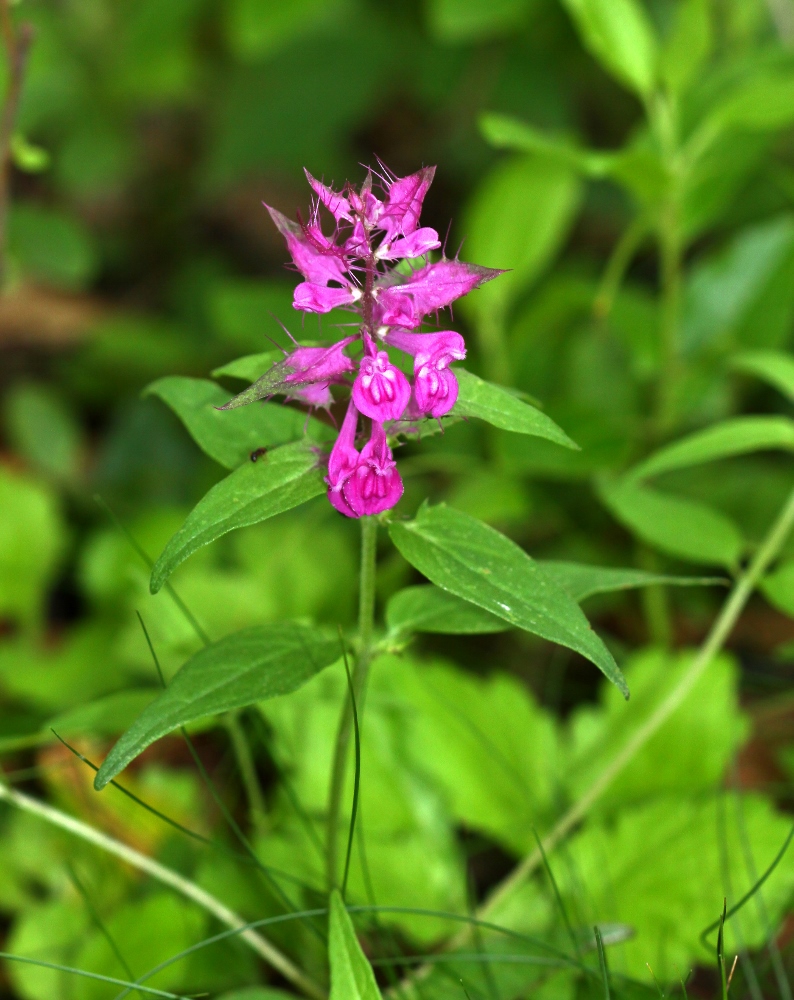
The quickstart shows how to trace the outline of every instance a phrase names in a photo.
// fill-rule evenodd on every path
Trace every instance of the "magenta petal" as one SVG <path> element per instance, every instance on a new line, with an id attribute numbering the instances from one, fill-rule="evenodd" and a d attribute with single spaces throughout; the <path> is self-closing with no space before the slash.
<path id="1" fill-rule="evenodd" d="M 294 288 L 293 308 L 300 310 L 321 313 L 326 313 L 334 308 L 353 303 L 360 297 L 360 293 L 357 289 L 328 287 L 324 285 L 310 282 L 302 282 Z"/>
<path id="2" fill-rule="evenodd" d="M 337 247 L 317 230 L 313 239 L 309 239 L 301 227 L 270 206 L 266 206 L 275 224 L 286 240 L 288 249 L 297 268 L 308 281 L 323 285 L 332 280 L 349 286 L 349 280 L 346 276 L 347 265 L 343 250 Z"/>
<path id="3" fill-rule="evenodd" d="M 411 396 L 410 383 L 404 374 L 389 361 L 387 351 L 377 351 L 373 346 L 372 353 L 366 353 L 360 362 L 358 375 L 353 385 L 352 396 L 356 406 L 360 412 L 374 420 L 381 422 L 400 419 Z"/>
<path id="4" fill-rule="evenodd" d="M 339 512 L 350 518 L 358 518 L 360 515 L 356 513 L 346 500 L 344 493 L 343 484 L 338 490 L 328 487 L 327 497 L 332 506 Z"/>
<path id="5" fill-rule="evenodd" d="M 327 347 L 298 347 L 285 358 L 285 363 L 292 371 L 283 379 L 286 384 L 328 383 L 337 380 L 343 375 L 356 370 L 353 361 L 344 353 L 344 349 L 357 338 L 350 336 Z"/>
<path id="6" fill-rule="evenodd" d="M 380 259 L 414 258 L 425 255 L 431 250 L 439 248 L 441 244 L 436 231 L 428 227 L 417 230 L 409 236 L 396 240 L 391 243 L 386 242 L 377 252 L 376 256 Z"/>
<path id="7" fill-rule="evenodd" d="M 407 177 L 398 179 L 390 184 L 388 195 L 383 207 L 380 225 L 387 230 L 388 238 L 392 239 L 398 235 L 407 236 L 411 234 L 417 229 L 423 201 L 434 177 L 435 167 L 427 167 Z"/>
<path id="8" fill-rule="evenodd" d="M 424 414 L 434 418 L 438 418 L 450 412 L 454 406 L 458 396 L 459 386 L 456 377 L 450 369 L 444 368 L 439 370 L 428 364 L 417 370 L 414 381 L 414 391 L 417 408 Z"/>
<path id="9" fill-rule="evenodd" d="M 453 361 L 463 360 L 466 356 L 466 348 L 464 338 L 456 331 L 440 331 L 432 333 L 417 333 L 396 329 L 390 331 L 385 338 L 387 343 L 415 357 L 415 366 L 418 367 L 430 361 L 434 363 L 443 362 L 444 367 Z"/>
<path id="10" fill-rule="evenodd" d="M 310 185 L 321 202 L 334 217 L 337 222 L 351 220 L 349 200 L 317 180 L 304 168 L 304 172 Z"/>
<path id="11" fill-rule="evenodd" d="M 359 453 L 355 447 L 355 438 L 358 420 L 358 413 L 351 400 L 348 407 L 340 432 L 329 456 L 328 471 L 325 481 L 328 486 L 328 500 L 339 511 L 349 517 L 358 516 L 349 505 L 343 494 L 344 485 L 355 470 L 359 460 Z"/>

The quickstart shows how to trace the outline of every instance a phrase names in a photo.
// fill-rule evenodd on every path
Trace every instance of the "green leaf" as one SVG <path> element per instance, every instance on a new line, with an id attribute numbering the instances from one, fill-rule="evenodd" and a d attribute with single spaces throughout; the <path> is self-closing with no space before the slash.
<path id="1" fill-rule="evenodd" d="M 10 148 L 11 156 L 15 166 L 24 172 L 31 173 L 41 173 L 50 167 L 51 159 L 49 152 L 43 148 L 30 142 L 20 133 L 16 133 L 11 137 Z"/>
<path id="2" fill-rule="evenodd" d="M 467 207 L 463 230 L 466 234 L 465 252 L 467 259 L 486 266 L 511 270 L 481 288 L 465 302 L 465 308 L 475 312 L 481 323 L 495 322 L 490 315 L 494 310 L 501 315 L 521 292 L 537 278 L 558 250 L 571 225 L 580 197 L 580 181 L 570 167 L 533 156 L 515 156 L 500 162 L 484 179 Z"/>
<path id="3" fill-rule="evenodd" d="M 271 56 L 303 35 L 326 27 L 347 12 L 346 0 L 291 0 L 287 5 L 277 0 L 233 0 L 226 8 L 226 27 L 229 44 L 234 55 L 243 60 L 255 60 Z"/>
<path id="4" fill-rule="evenodd" d="M 479 634 L 505 631 L 510 627 L 504 620 L 457 596 L 433 585 L 418 585 L 402 589 L 392 596 L 386 608 L 386 622 L 390 632 L 397 633 L 426 632 L 445 634 Z"/>
<path id="5" fill-rule="evenodd" d="M 546 158 L 591 177 L 601 177 L 608 176 L 618 157 L 612 153 L 582 149 L 566 138 L 547 133 L 511 116 L 497 113 L 486 113 L 479 118 L 480 131 L 487 142 L 497 148 L 529 153 Z"/>
<path id="6" fill-rule="evenodd" d="M 764 72 L 750 72 L 747 79 L 725 98 L 713 111 L 706 125 L 716 132 L 732 127 L 758 131 L 773 130 L 785 127 L 794 122 L 794 72 L 776 69 Z"/>
<path id="7" fill-rule="evenodd" d="M 427 7 L 428 25 L 432 34 L 441 42 L 459 44 L 473 41 L 478 43 L 488 38 L 498 37 L 521 25 L 535 0 L 429 0 Z"/>
<path id="8" fill-rule="evenodd" d="M 655 85 L 658 53 L 656 39 L 651 25 L 643 9 L 636 0 L 562 0 L 575 24 L 583 44 L 602 65 L 625 85 L 646 97 Z"/>
<path id="9" fill-rule="evenodd" d="M 632 482 L 631 481 L 602 482 L 599 487 L 599 496 L 619 522 L 648 544 L 672 555 L 692 562 L 721 565 L 731 568 L 735 567 L 744 547 L 742 536 L 734 523 L 721 513 L 706 505 L 649 489 Z"/>
<path id="10" fill-rule="evenodd" d="M 170 376 L 159 380 L 145 389 L 145 394 L 157 396 L 175 412 L 201 449 L 225 468 L 234 469 L 250 459 L 250 453 L 259 448 L 280 445 L 303 437 L 304 433 L 314 441 L 331 440 L 334 431 L 299 410 L 275 403 L 264 403 L 238 410 L 221 411 L 217 408 L 228 402 L 230 394 L 211 381 L 180 376 Z"/>
<path id="11" fill-rule="evenodd" d="M 436 585 L 484 609 L 517 627 L 577 651 L 592 661 L 628 697 L 628 690 L 620 670 L 606 647 L 590 626 L 577 604 L 568 594 L 549 581 L 535 562 L 513 542 L 492 528 L 443 504 L 434 507 L 424 504 L 413 521 L 391 523 L 390 533 L 395 545 L 406 559 Z"/>
<path id="12" fill-rule="evenodd" d="M 75 415 L 52 386 L 41 383 L 18 383 L 6 393 L 5 412 L 7 434 L 14 449 L 34 467 L 58 482 L 74 487 L 79 482 L 84 441 L 84 435 Z"/>
<path id="13" fill-rule="evenodd" d="M 10 208 L 8 236 L 10 253 L 25 277 L 68 290 L 80 290 L 89 284 L 99 265 L 99 257 L 90 232 L 76 219 L 66 214 L 31 203 L 17 202 Z"/>
<path id="14" fill-rule="evenodd" d="M 452 416 L 478 418 L 504 430 L 545 438 L 568 448 L 579 450 L 578 446 L 547 415 L 519 399 L 505 388 L 483 380 L 464 369 L 457 366 L 454 370 L 459 382 L 459 394 Z"/>
<path id="15" fill-rule="evenodd" d="M 789 616 L 794 618 L 794 560 L 788 560 L 781 563 L 773 572 L 768 574 L 761 582 L 760 587 L 764 595 L 771 604 L 780 611 Z"/>
<path id="16" fill-rule="evenodd" d="M 52 580 L 66 542 L 64 527 L 55 495 L 31 479 L 11 472 L 0 466 L 0 578 L 0 618 L 17 619 L 31 625 L 37 621 L 42 613 L 46 589 Z"/>
<path id="17" fill-rule="evenodd" d="M 553 561 L 539 560 L 538 565 L 549 579 L 579 602 L 595 594 L 612 592 L 661 584 L 669 586 L 703 586 L 721 584 L 725 582 L 722 578 L 713 577 L 675 576 L 648 572 L 639 569 L 602 567 L 563 561 Z"/>
<path id="18" fill-rule="evenodd" d="M 274 350 L 260 353 L 245 355 L 213 370 L 211 374 L 214 378 L 225 377 L 239 378 L 253 384 L 266 371 L 283 358 L 284 354 L 280 351 Z"/>
<path id="19" fill-rule="evenodd" d="M 166 689 L 143 712 L 112 748 L 96 776 L 95 787 L 100 790 L 148 746 L 161 737 L 190 722 L 294 691 L 338 658 L 340 654 L 339 638 L 329 636 L 315 628 L 295 623 L 278 623 L 251 627 L 232 634 L 200 650 L 182 666 Z"/>
<path id="20" fill-rule="evenodd" d="M 757 376 L 776 388 L 790 400 L 794 402 L 794 357 L 787 353 L 781 351 L 765 350 L 742 352 L 731 359 L 730 365 L 734 370 Z"/>
<path id="21" fill-rule="evenodd" d="M 625 478 L 634 482 L 667 472 L 702 464 L 729 457 L 764 450 L 794 450 L 794 421 L 782 416 L 749 416 L 728 419 L 663 447 L 628 472 Z"/>
<path id="22" fill-rule="evenodd" d="M 195 551 L 234 529 L 252 525 L 297 506 L 325 492 L 326 488 L 316 454 L 302 442 L 276 448 L 255 462 L 242 465 L 210 490 L 195 507 L 180 530 L 170 540 L 154 566 L 150 584 L 152 593 L 157 593 L 176 567 Z"/>
<path id="23" fill-rule="evenodd" d="M 664 46 L 661 56 L 661 73 L 670 90 L 676 94 L 683 94 L 696 78 L 699 70 L 709 55 L 712 47 L 712 27 L 708 0 L 682 0 L 678 6 L 672 31 Z"/>
<path id="24" fill-rule="evenodd" d="M 353 925 L 338 890 L 333 890 L 330 896 L 329 957 L 331 976 L 330 1000 L 382 1000 L 371 965 L 360 947 Z"/>

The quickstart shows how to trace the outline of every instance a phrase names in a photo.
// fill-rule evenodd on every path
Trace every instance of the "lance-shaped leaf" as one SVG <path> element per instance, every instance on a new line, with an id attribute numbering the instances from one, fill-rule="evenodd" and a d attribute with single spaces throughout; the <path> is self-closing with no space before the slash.
<path id="1" fill-rule="evenodd" d="M 211 373 L 214 378 L 224 377 L 237 378 L 252 383 L 279 361 L 283 359 L 284 355 L 280 349 L 242 356 L 215 369 Z M 304 346 L 314 346 L 312 343 Z"/>
<path id="2" fill-rule="evenodd" d="M 786 352 L 770 350 L 760 350 L 743 352 L 734 357 L 731 362 L 731 367 L 735 370 L 756 376 L 776 388 L 790 400 L 794 402 L 794 357 Z"/>
<path id="3" fill-rule="evenodd" d="M 512 625 L 577 651 L 592 661 L 628 697 L 628 688 L 621 672 L 610 652 L 593 630 L 573 598 L 549 579 L 538 565 L 518 546 L 499 532 L 474 518 L 441 504 L 434 507 L 424 504 L 413 521 L 391 523 L 390 530 L 392 540 L 405 558 L 436 585 L 488 611 Z"/>
<path id="4" fill-rule="evenodd" d="M 282 446 L 270 452 L 254 464 L 249 462 L 241 466 L 212 488 L 195 507 L 180 530 L 171 538 L 153 568 L 150 585 L 152 593 L 157 593 L 175 568 L 197 550 L 231 530 L 252 525 L 297 506 L 325 492 L 326 487 L 316 454 L 305 444 L 301 442 Z"/>
<path id="5" fill-rule="evenodd" d="M 295 690 L 341 656 L 339 639 L 315 628 L 294 623 L 278 623 L 244 629 L 207 646 L 190 658 L 178 671 L 167 688 L 146 708 L 112 748 L 95 778 L 95 789 L 100 790 L 155 740 L 195 720 L 245 706 Z"/>
<path id="6" fill-rule="evenodd" d="M 462 368 L 456 366 L 454 370 L 459 382 L 459 396 L 451 415 L 458 417 L 478 418 L 507 431 L 545 438 L 563 446 L 576 450 L 580 449 L 550 417 L 498 385 L 485 381 Z"/>
<path id="7" fill-rule="evenodd" d="M 626 478 L 634 482 L 660 474 L 729 457 L 762 450 L 794 450 L 794 421 L 782 416 L 750 416 L 733 418 L 726 420 L 667 445 L 630 470 Z"/>
<path id="8" fill-rule="evenodd" d="M 330 1000 L 381 1000 L 381 995 L 376 982 L 373 970 L 358 941 L 354 928 L 338 890 L 333 890 L 330 900 L 329 941 L 328 945 L 331 976 Z"/>
<path id="9" fill-rule="evenodd" d="M 735 524 L 723 514 L 707 505 L 649 489 L 632 481 L 621 480 L 616 482 L 605 481 L 599 484 L 599 496 L 616 518 L 638 537 L 650 545 L 674 556 L 698 563 L 735 567 L 744 547 L 742 536 Z"/>
<path id="10" fill-rule="evenodd" d="M 589 177 L 601 178 L 610 175 L 621 154 L 583 149 L 569 139 L 545 132 L 512 116 L 496 113 L 485 113 L 479 120 L 480 131 L 487 142 L 496 148 L 532 153 L 538 156 L 555 161 Z"/>
<path id="11" fill-rule="evenodd" d="M 579 602 L 595 594 L 639 588 L 659 584 L 670 586 L 702 586 L 723 584 L 727 581 L 717 577 L 677 576 L 649 572 L 638 569 L 605 567 L 562 561 L 540 561 L 538 565 L 547 576 Z"/>
<path id="12" fill-rule="evenodd" d="M 256 379 L 250 386 L 219 407 L 220 410 L 232 410 L 269 397 L 279 393 L 286 393 L 308 383 L 295 382 L 289 383 L 285 380 L 291 375 L 295 375 L 296 369 L 286 358 L 273 365 Z"/>
<path id="13" fill-rule="evenodd" d="M 234 469 L 250 458 L 251 453 L 257 449 L 277 446 L 307 436 L 316 441 L 331 440 L 334 436 L 333 430 L 305 413 L 277 403 L 265 403 L 243 410 L 228 413 L 218 412 L 228 399 L 228 393 L 209 380 L 177 376 L 169 376 L 156 381 L 145 390 L 145 394 L 156 396 L 165 402 L 178 416 L 201 449 L 218 463 L 229 469 Z"/>

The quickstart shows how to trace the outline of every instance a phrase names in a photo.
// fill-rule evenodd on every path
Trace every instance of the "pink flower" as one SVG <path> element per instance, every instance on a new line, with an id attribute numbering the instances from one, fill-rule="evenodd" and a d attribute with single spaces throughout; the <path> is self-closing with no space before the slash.
<path id="1" fill-rule="evenodd" d="M 364 332 L 363 337 L 365 348 L 365 353 L 359 365 L 359 373 L 353 384 L 352 397 L 359 412 L 379 422 L 400 419 L 410 398 L 411 388 L 406 376 L 390 362 L 387 351 L 378 350 L 370 335 Z"/>
<path id="2" fill-rule="evenodd" d="M 453 331 L 442 331 L 435 333 L 413 333 L 401 330 L 393 330 L 385 337 L 387 343 L 414 356 L 414 391 L 415 411 L 424 416 L 441 417 L 452 409 L 457 399 L 459 388 L 456 377 L 449 368 L 450 362 L 463 360 L 466 356 L 465 343 L 461 335 Z"/>
<path id="3" fill-rule="evenodd" d="M 409 236 L 417 229 L 423 202 L 434 177 L 436 167 L 426 167 L 416 173 L 403 178 L 397 178 L 389 184 L 387 197 L 381 213 L 382 226 L 386 231 L 388 240 L 392 240 L 398 236 Z"/>
<path id="4" fill-rule="evenodd" d="M 363 448 L 355 470 L 346 481 L 344 487 L 344 498 L 356 517 L 375 515 L 395 506 L 401 497 L 404 487 L 388 444 L 382 424 L 373 421 L 370 440 Z"/>

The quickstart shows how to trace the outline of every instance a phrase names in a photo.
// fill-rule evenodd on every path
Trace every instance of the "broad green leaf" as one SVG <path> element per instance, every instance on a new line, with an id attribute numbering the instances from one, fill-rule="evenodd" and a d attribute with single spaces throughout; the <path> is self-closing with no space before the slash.
<path id="1" fill-rule="evenodd" d="M 666 41 L 661 54 L 661 73 L 670 90 L 677 94 L 685 92 L 697 76 L 699 70 L 709 55 L 712 45 L 712 27 L 710 10 L 708 0 L 680 0 L 670 36 Z"/>
<path id="2" fill-rule="evenodd" d="M 358 941 L 354 927 L 338 891 L 333 889 L 330 898 L 329 947 L 329 958 L 331 974 L 330 1000 L 381 1000 L 381 995 L 376 982 L 373 970 Z"/>
<path id="3" fill-rule="evenodd" d="M 175 376 L 170 376 L 158 380 L 147 388 L 146 394 L 159 397 L 176 413 L 198 445 L 213 459 L 228 469 L 234 469 L 249 460 L 252 452 L 262 447 L 269 448 L 302 438 L 304 433 L 314 441 L 330 440 L 334 431 L 300 411 L 277 403 L 259 403 L 239 410 L 221 411 L 217 408 L 229 402 L 229 393 L 209 380 Z"/>
<path id="4" fill-rule="evenodd" d="M 570 140 L 544 132 L 511 116 L 497 113 L 485 113 L 479 120 L 480 130 L 486 141 L 496 148 L 534 154 L 554 161 L 591 177 L 603 177 L 608 175 L 616 160 L 616 154 L 601 152 L 579 148 Z"/>
<path id="5" fill-rule="evenodd" d="M 794 560 L 788 560 L 781 563 L 773 572 L 768 574 L 762 581 L 760 587 L 764 595 L 773 606 L 787 615 L 794 617 Z"/>
<path id="6" fill-rule="evenodd" d="M 739 707 L 739 669 L 734 658 L 724 653 L 714 658 L 678 708 L 632 758 L 599 800 L 597 809 L 612 814 L 628 806 L 662 795 L 694 795 L 716 790 L 749 729 Z M 571 800 L 579 799 L 684 677 L 696 654 L 690 650 L 673 653 L 655 647 L 633 653 L 625 662 L 625 674 L 633 696 L 627 706 L 610 685 L 602 684 L 598 704 L 579 705 L 574 711 L 569 724 L 568 752 L 563 781 Z"/>
<path id="7" fill-rule="evenodd" d="M 260 353 L 245 355 L 213 370 L 211 374 L 214 378 L 225 377 L 238 378 L 253 383 L 265 372 L 284 357 L 283 352 L 274 350 Z"/>
<path id="8" fill-rule="evenodd" d="M 81 223 L 77 217 L 44 207 L 40 203 L 16 201 L 11 208 L 8 226 L 9 252 L 24 278 L 72 291 L 81 290 L 91 281 L 99 265 L 99 255 L 90 230 Z"/>
<path id="9" fill-rule="evenodd" d="M 442 788 L 452 810 L 454 819 L 468 828 L 482 832 L 516 854 L 522 855 L 534 845 L 532 826 L 540 827 L 554 812 L 559 785 L 560 740 L 553 716 L 539 705 L 530 690 L 517 678 L 498 671 L 481 677 L 447 664 L 422 663 L 403 673 L 401 694 L 410 704 L 410 743 L 413 751 Z"/>
<path id="10" fill-rule="evenodd" d="M 45 591 L 52 579 L 65 545 L 65 534 L 56 498 L 48 489 L 25 476 L 13 473 L 0 466 L 0 616 L 31 624 L 38 620 L 43 609 Z"/>
<path id="11" fill-rule="evenodd" d="M 733 521 L 707 505 L 656 491 L 626 480 L 614 482 L 601 482 L 599 489 L 599 496 L 618 521 L 648 544 L 672 555 L 692 562 L 735 567 L 744 547 L 742 536 Z"/>
<path id="12" fill-rule="evenodd" d="M 153 568 L 150 586 L 152 593 L 157 593 L 175 568 L 197 550 L 232 530 L 254 524 L 299 505 L 325 492 L 326 488 L 316 455 L 304 443 L 294 443 L 275 449 L 255 462 L 242 465 L 211 489 L 194 508 L 181 528 L 168 543 Z"/>
<path id="13" fill-rule="evenodd" d="M 742 352 L 730 360 L 731 367 L 735 370 L 754 375 L 775 387 L 790 400 L 794 402 L 794 356 L 781 351 L 765 350 Z"/>
<path id="14" fill-rule="evenodd" d="M 224 638 L 200 650 L 181 667 L 168 686 L 143 712 L 112 748 L 95 778 L 95 787 L 100 790 L 148 746 L 161 737 L 190 722 L 294 691 L 321 670 L 335 661 L 340 655 L 339 640 L 315 628 L 295 623 L 278 623 L 247 628 Z"/>
<path id="15" fill-rule="evenodd" d="M 732 127 L 754 130 L 773 130 L 785 127 L 794 122 L 794 72 L 776 69 L 771 71 L 751 72 L 745 81 L 726 97 L 712 113 L 707 126 L 716 131 Z"/>
<path id="16" fill-rule="evenodd" d="M 428 25 L 432 34 L 442 42 L 456 44 L 471 42 L 481 43 L 486 38 L 498 37 L 518 27 L 526 18 L 527 13 L 535 0 L 429 0 L 426 5 Z"/>
<path id="17" fill-rule="evenodd" d="M 629 471 L 626 478 L 634 482 L 667 472 L 710 462 L 723 458 L 765 450 L 794 450 L 794 421 L 782 416 L 750 416 L 731 418 L 665 446 Z"/>
<path id="18" fill-rule="evenodd" d="M 497 322 L 517 296 L 537 278 L 558 250 L 572 222 L 580 197 L 580 182 L 571 167 L 533 156 L 513 156 L 496 165 L 475 192 L 467 208 L 463 228 L 466 235 L 465 252 L 467 259 L 486 266 L 511 270 L 483 286 L 465 302 L 465 308 L 475 312 L 482 324 Z M 491 315 L 496 309 L 497 317 Z"/>
<path id="19" fill-rule="evenodd" d="M 794 220 L 787 212 L 740 230 L 722 250 L 697 262 L 690 271 L 686 281 L 682 321 L 682 343 L 686 353 L 695 353 L 726 342 L 751 347 L 779 347 L 787 341 L 794 312 Z M 704 190 L 715 186 L 713 177 Z"/>
<path id="20" fill-rule="evenodd" d="M 631 589 L 661 584 L 669 586 L 704 586 L 725 583 L 721 578 L 710 577 L 674 576 L 649 572 L 638 569 L 603 567 L 571 562 L 539 560 L 537 564 L 548 578 L 579 602 L 595 594 Z"/>
<path id="21" fill-rule="evenodd" d="M 493 615 L 472 603 L 433 585 L 417 585 L 402 589 L 392 596 L 386 608 L 386 622 L 390 632 L 397 633 L 426 632 L 445 634 L 477 634 L 505 631 L 510 627 L 504 620 Z"/>
<path id="22" fill-rule="evenodd" d="M 647 982 L 650 990 L 654 990 L 648 961 L 656 975 L 663 975 L 655 958 L 663 940 L 663 966 L 671 980 L 703 959 L 706 954 L 699 934 L 718 917 L 725 897 L 730 908 L 755 882 L 753 870 L 760 875 L 772 862 L 791 828 L 791 817 L 776 811 L 769 799 L 744 792 L 716 794 L 707 798 L 661 797 L 634 809 L 624 809 L 612 820 L 589 823 L 566 843 L 566 863 L 558 863 L 555 870 L 563 897 L 575 906 L 583 926 L 602 921 L 625 923 L 634 929 L 634 936 L 620 946 L 622 972 Z M 789 850 L 762 889 L 766 915 L 750 902 L 726 927 L 726 953 L 732 955 L 744 948 L 757 949 L 768 939 L 768 928 L 778 926 L 787 909 L 794 886 L 794 853 Z"/>
<path id="23" fill-rule="evenodd" d="M 433 583 L 503 619 L 512 625 L 577 651 L 592 661 L 628 697 L 628 691 L 623 676 L 609 651 L 591 627 L 575 601 L 565 592 L 549 581 L 535 562 L 513 542 L 492 528 L 443 504 L 434 507 L 424 504 L 413 521 L 391 523 L 390 529 L 391 538 L 404 557 Z"/>
<path id="24" fill-rule="evenodd" d="M 602 65 L 625 85 L 642 95 L 648 96 L 655 83 L 658 55 L 655 35 L 643 8 L 637 0 L 562 0 L 574 22 L 583 44 Z"/>
<path id="25" fill-rule="evenodd" d="M 579 450 L 578 446 L 544 413 L 523 401 L 501 386 L 485 381 L 457 366 L 455 371 L 459 384 L 459 394 L 452 416 L 481 419 L 504 430 L 545 438 L 568 448 Z"/>

